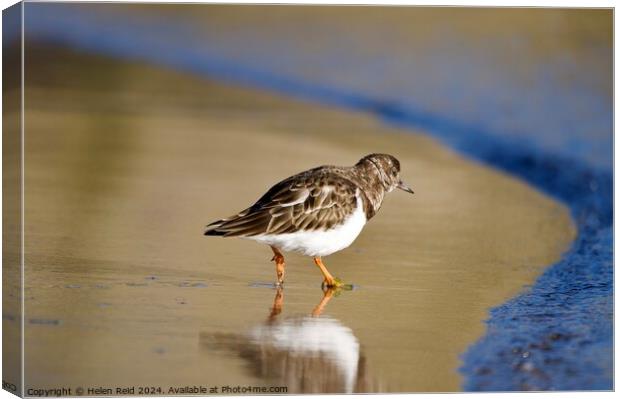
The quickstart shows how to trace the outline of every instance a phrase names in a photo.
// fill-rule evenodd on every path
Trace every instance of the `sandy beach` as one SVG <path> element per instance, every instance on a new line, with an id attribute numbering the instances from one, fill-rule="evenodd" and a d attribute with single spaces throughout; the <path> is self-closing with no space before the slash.
<path id="1" fill-rule="evenodd" d="M 408 392 L 460 390 L 459 355 L 483 333 L 488 309 L 518 293 L 567 249 L 576 233 L 566 208 L 520 181 L 458 155 L 420 133 L 385 126 L 370 117 L 158 68 L 31 45 L 26 50 L 26 117 L 26 388 L 62 384 L 87 387 L 138 386 L 168 386 L 203 385 L 291 386 L 289 393 L 324 390 L 331 392 L 356 391 Z M 331 332 L 356 348 L 346 353 L 354 359 L 341 364 L 328 357 L 323 363 L 284 373 L 267 373 L 257 364 L 308 364 L 303 355 L 268 339 L 270 328 L 295 325 L 300 331 L 316 321 L 307 317 L 323 297 L 320 274 L 309 258 L 289 254 L 281 314 L 272 317 L 275 272 L 269 248 L 245 240 L 204 237 L 201 232 L 205 224 L 238 211 L 253 203 L 269 186 L 292 174 L 322 164 L 351 165 L 371 151 L 394 154 L 402 163 L 402 177 L 416 190 L 414 196 L 394 191 L 351 248 L 324 259 L 333 274 L 358 287 L 331 299 L 320 317 Z M 335 368 L 343 377 L 333 382 L 325 375 Z M 317 384 L 298 384 L 304 378 Z"/>

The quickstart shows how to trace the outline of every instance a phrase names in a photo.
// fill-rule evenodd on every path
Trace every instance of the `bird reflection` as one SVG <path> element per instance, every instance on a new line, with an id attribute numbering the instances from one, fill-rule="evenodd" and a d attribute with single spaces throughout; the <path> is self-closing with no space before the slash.
<path id="1" fill-rule="evenodd" d="M 359 343 L 351 329 L 343 325 L 337 319 L 321 315 L 328 303 L 339 292 L 333 289 L 328 289 L 309 315 L 281 318 L 284 301 L 284 292 L 282 288 L 277 288 L 272 307 L 266 321 L 241 334 L 217 334 L 200 333 L 200 343 L 207 348 L 229 352 L 247 361 L 247 367 L 253 375 L 275 385 L 288 387 L 288 393 L 338 393 L 369 392 L 377 390 L 368 374 L 366 360 Z"/>

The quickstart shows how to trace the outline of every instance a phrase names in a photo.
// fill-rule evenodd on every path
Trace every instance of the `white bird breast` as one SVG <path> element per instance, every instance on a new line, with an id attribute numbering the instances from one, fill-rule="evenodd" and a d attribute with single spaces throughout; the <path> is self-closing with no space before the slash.
<path id="1" fill-rule="evenodd" d="M 357 205 L 353 213 L 347 218 L 343 224 L 326 231 L 321 230 L 309 231 L 302 231 L 293 233 L 279 234 L 263 234 L 246 238 L 276 247 L 283 251 L 293 251 L 309 256 L 327 256 L 350 246 L 360 233 L 366 222 L 366 217 L 363 207 L 362 201 L 358 192 L 356 195 Z"/>

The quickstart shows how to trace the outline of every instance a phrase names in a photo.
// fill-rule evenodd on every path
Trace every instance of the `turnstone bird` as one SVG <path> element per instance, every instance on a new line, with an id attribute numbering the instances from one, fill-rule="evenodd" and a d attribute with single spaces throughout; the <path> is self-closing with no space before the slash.
<path id="1" fill-rule="evenodd" d="M 269 245 L 274 253 L 278 286 L 284 282 L 285 262 L 282 251 L 293 251 L 313 257 L 315 264 L 320 268 L 326 287 L 338 287 L 343 285 L 339 280 L 333 277 L 322 262 L 321 257 L 329 255 L 348 247 L 360 233 L 366 222 L 374 216 L 381 207 L 385 194 L 396 188 L 412 193 L 412 189 L 400 180 L 400 162 L 389 154 L 369 154 L 352 167 L 320 166 L 292 176 L 276 184 L 251 206 L 235 215 L 209 224 L 204 234 L 210 236 L 237 237 L 245 238 Z"/>

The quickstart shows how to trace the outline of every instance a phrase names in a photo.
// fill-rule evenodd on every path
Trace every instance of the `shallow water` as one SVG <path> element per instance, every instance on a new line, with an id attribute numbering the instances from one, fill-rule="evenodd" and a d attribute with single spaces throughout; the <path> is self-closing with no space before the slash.
<path id="1" fill-rule="evenodd" d="M 557 260 L 575 235 L 567 209 L 521 182 L 460 157 L 425 137 L 384 127 L 373 119 L 231 86 L 222 85 L 139 64 L 129 64 L 32 45 L 28 49 L 27 111 L 26 174 L 26 389 L 58 385 L 93 387 L 138 386 L 181 387 L 186 385 L 231 386 L 287 386 L 290 392 L 454 391 L 459 389 L 459 354 L 482 333 L 487 308 L 516 294 L 547 265 Z M 276 180 L 320 163 L 351 164 L 370 151 L 392 152 L 402 161 L 403 175 L 417 194 L 393 193 L 353 246 L 325 260 L 332 273 L 358 288 L 327 298 L 320 288 L 320 275 L 310 259 L 294 255 L 288 257 L 287 280 L 283 293 L 272 288 L 275 274 L 269 249 L 251 242 L 201 236 L 204 224 L 246 207 Z"/>

